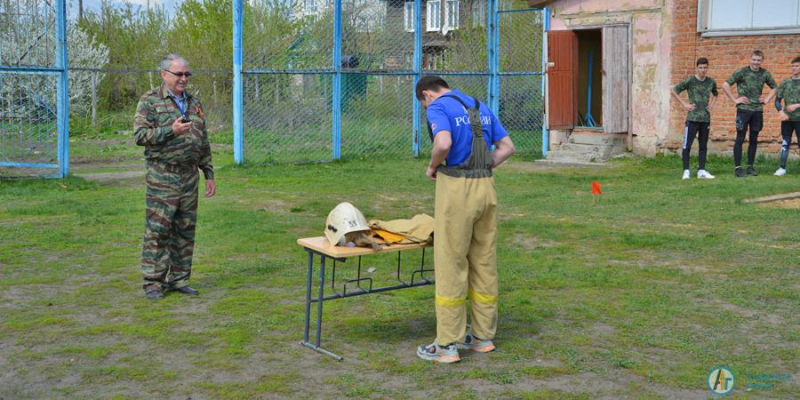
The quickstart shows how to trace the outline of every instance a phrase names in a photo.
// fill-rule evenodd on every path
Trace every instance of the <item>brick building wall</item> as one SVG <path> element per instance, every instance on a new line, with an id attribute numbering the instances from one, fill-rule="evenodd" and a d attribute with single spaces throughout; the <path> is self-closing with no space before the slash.
<path id="1" fill-rule="evenodd" d="M 800 55 L 800 34 L 734 36 L 703 38 L 697 31 L 698 0 L 675 0 L 674 6 L 671 63 L 671 85 L 675 85 L 687 76 L 694 74 L 696 58 L 707 57 L 710 63 L 708 75 L 715 79 L 720 89 L 720 96 L 712 112 L 709 149 L 714 153 L 730 154 L 736 137 L 735 124 L 735 106 L 721 90 L 723 82 L 737 69 L 749 65 L 750 53 L 758 48 L 764 52 L 765 58 L 762 66 L 771 72 L 777 83 L 791 76 L 790 63 L 792 58 Z M 759 153 L 778 153 L 781 146 L 780 123 L 773 104 L 764 106 L 764 127 L 759 136 Z M 672 98 L 668 139 L 665 144 L 667 151 L 679 151 L 681 147 L 686 113 L 679 103 Z M 732 88 L 736 95 L 736 86 Z M 765 87 L 764 94 L 769 92 Z"/>

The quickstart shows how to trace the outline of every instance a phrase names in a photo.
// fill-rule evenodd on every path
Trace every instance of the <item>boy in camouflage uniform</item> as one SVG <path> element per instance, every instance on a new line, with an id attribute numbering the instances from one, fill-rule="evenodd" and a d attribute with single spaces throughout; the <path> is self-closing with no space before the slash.
<path id="1" fill-rule="evenodd" d="M 683 179 L 690 179 L 689 163 L 691 148 L 696 135 L 699 135 L 699 168 L 697 174 L 698 179 L 712 179 L 716 178 L 705 170 L 705 166 L 707 154 L 707 145 L 709 137 L 710 111 L 719 96 L 715 81 L 707 75 L 709 63 L 705 57 L 698 59 L 696 63 L 697 71 L 696 75 L 690 76 L 674 87 L 672 94 L 688 112 L 686 120 L 682 151 L 683 163 Z M 690 103 L 684 102 L 678 95 L 686 89 Z M 714 95 L 709 100 L 710 95 Z"/>
<path id="2" fill-rule="evenodd" d="M 798 145 L 800 145 L 800 55 L 791 61 L 791 66 L 792 74 L 791 78 L 782 81 L 778 89 L 775 105 L 779 113 L 781 124 L 782 144 L 781 153 L 781 165 L 774 175 L 778 176 L 782 176 L 786 174 L 786 164 L 788 157 L 793 131 L 798 138 Z M 781 108 L 781 99 L 785 104 L 785 108 Z"/>
<path id="3" fill-rule="evenodd" d="M 763 52 L 756 50 L 751 53 L 750 66 L 739 69 L 723 84 L 723 90 L 730 99 L 736 104 L 737 110 L 736 125 L 737 135 L 734 147 L 735 176 L 742 177 L 759 175 L 754 168 L 758 134 L 763 126 L 763 104 L 768 104 L 776 92 L 776 83 L 771 74 L 766 69 L 760 68 L 763 61 Z M 748 127 L 750 131 L 748 153 L 748 167 L 746 172 L 741 170 L 742 149 Z M 772 89 L 766 97 L 762 96 L 762 90 L 765 83 Z M 739 97 L 734 97 L 730 87 L 736 83 Z"/>
<path id="4" fill-rule="evenodd" d="M 154 300 L 163 298 L 163 292 L 170 289 L 186 294 L 197 295 L 198 291 L 188 286 L 191 270 L 195 231 L 199 176 L 198 169 L 203 171 L 205 178 L 205 197 L 212 197 L 216 190 L 209 142 L 207 136 L 205 115 L 199 99 L 186 92 L 185 88 L 191 74 L 186 60 L 172 53 L 163 59 L 160 66 L 163 83 L 160 87 L 143 95 L 138 103 L 134 123 L 136 145 L 145 146 L 146 170 L 146 227 L 143 246 L 142 267 L 144 278 L 143 288 L 148 299 Z"/>

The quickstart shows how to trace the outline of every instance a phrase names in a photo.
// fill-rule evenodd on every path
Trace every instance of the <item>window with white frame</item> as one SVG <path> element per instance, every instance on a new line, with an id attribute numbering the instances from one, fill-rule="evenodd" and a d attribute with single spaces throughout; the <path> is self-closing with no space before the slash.
<path id="1" fill-rule="evenodd" d="M 473 28 L 482 27 L 486 27 L 486 16 L 487 4 L 486 0 L 474 0 L 472 3 L 472 24 Z"/>
<path id="2" fill-rule="evenodd" d="M 441 0 L 429 0 L 427 3 L 427 12 L 426 17 L 427 27 L 427 31 L 439 31 L 441 28 Z"/>
<path id="3" fill-rule="evenodd" d="M 412 1 L 404 3 L 404 27 L 407 32 L 414 32 L 415 21 L 415 17 L 414 13 L 415 9 L 415 3 Z"/>
<path id="4" fill-rule="evenodd" d="M 449 30 L 457 29 L 459 25 L 459 0 L 445 0 L 445 27 Z"/>
<path id="5" fill-rule="evenodd" d="M 744 35 L 751 34 L 774 33 L 793 33 L 800 32 L 800 0 L 698 0 L 698 30 L 709 36 L 727 34 L 733 35 L 740 34 Z"/>
<path id="6" fill-rule="evenodd" d="M 304 0 L 304 14 L 307 15 L 316 15 L 318 10 L 316 0 Z"/>

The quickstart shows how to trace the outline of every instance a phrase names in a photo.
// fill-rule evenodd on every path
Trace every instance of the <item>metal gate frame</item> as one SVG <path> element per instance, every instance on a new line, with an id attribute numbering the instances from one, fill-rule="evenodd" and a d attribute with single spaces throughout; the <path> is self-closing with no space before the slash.
<path id="1" fill-rule="evenodd" d="M 537 76 L 541 78 L 541 99 L 543 106 L 546 98 L 546 87 L 547 49 L 547 31 L 549 30 L 550 20 L 549 8 L 545 7 L 540 9 L 530 8 L 532 9 L 500 10 L 495 9 L 496 13 L 493 14 L 493 26 L 497 27 L 496 31 L 489 41 L 497 51 L 492 52 L 493 48 L 490 48 L 490 64 L 491 62 L 490 71 L 491 75 L 489 93 L 489 104 L 493 112 L 499 117 L 499 109 L 500 77 L 512 77 Z M 505 72 L 501 71 L 499 50 L 500 46 L 499 40 L 500 36 L 500 30 L 502 27 L 500 18 L 502 14 L 521 13 L 527 13 L 530 12 L 537 12 L 542 13 L 542 44 L 541 67 L 540 71 L 527 71 Z M 542 156 L 546 158 L 549 146 L 549 136 L 543 114 L 541 131 L 542 135 Z M 488 0 L 495 3 L 495 8 L 497 0 Z"/>
<path id="2" fill-rule="evenodd" d="M 527 76 L 539 76 L 542 82 L 541 91 L 541 102 L 545 99 L 546 32 L 549 28 L 549 12 L 547 8 L 537 9 L 499 10 L 499 0 L 487 0 L 488 17 L 487 32 L 487 70 L 483 72 L 443 72 L 442 76 L 484 76 L 488 78 L 486 101 L 495 114 L 499 115 L 500 77 Z M 541 12 L 543 17 L 541 68 L 539 72 L 531 71 L 503 72 L 500 67 L 499 41 L 500 15 L 514 12 Z M 244 90 L 243 83 L 245 76 L 279 72 L 254 69 L 250 70 L 242 70 L 243 50 L 243 33 L 244 13 L 243 0 L 233 0 L 233 72 L 234 76 L 233 95 L 233 140 L 234 160 L 236 164 L 244 164 Z M 342 0 L 333 0 L 333 19 L 334 41 L 331 68 L 313 72 L 332 75 L 332 106 L 331 159 L 341 159 L 342 101 L 342 71 L 341 60 L 342 38 Z M 422 29 L 422 0 L 414 0 L 415 5 L 413 69 L 409 71 L 396 71 L 395 74 L 414 75 L 413 86 L 423 76 L 422 61 L 422 46 L 423 42 Z M 420 155 L 420 146 L 421 108 L 420 103 L 414 96 L 413 103 L 413 132 L 411 132 L 411 152 L 415 158 Z M 542 154 L 547 156 L 548 140 L 546 126 L 543 120 L 542 127 Z M 286 69 L 278 73 L 304 73 L 304 71 Z"/>
<path id="3" fill-rule="evenodd" d="M 56 97 L 57 107 L 57 164 L 52 164 L 17 162 L 0 161 L 0 167 L 58 169 L 58 173 L 54 177 L 63 178 L 67 176 L 69 171 L 68 127 L 69 129 L 68 107 L 69 103 L 68 90 L 67 22 L 67 13 L 66 0 L 55 0 L 56 26 L 56 66 L 8 66 L 0 65 L 0 73 L 20 73 L 30 75 L 54 75 L 58 76 Z M 46 175 L 50 177 L 54 175 Z"/>

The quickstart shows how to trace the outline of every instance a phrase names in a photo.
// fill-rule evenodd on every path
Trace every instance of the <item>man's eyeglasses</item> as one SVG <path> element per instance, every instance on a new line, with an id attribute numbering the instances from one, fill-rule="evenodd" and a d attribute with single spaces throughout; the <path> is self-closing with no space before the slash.
<path id="1" fill-rule="evenodd" d="M 190 72 L 173 72 L 169 70 L 163 70 L 178 77 L 184 77 L 188 78 L 192 76 L 192 73 Z"/>

